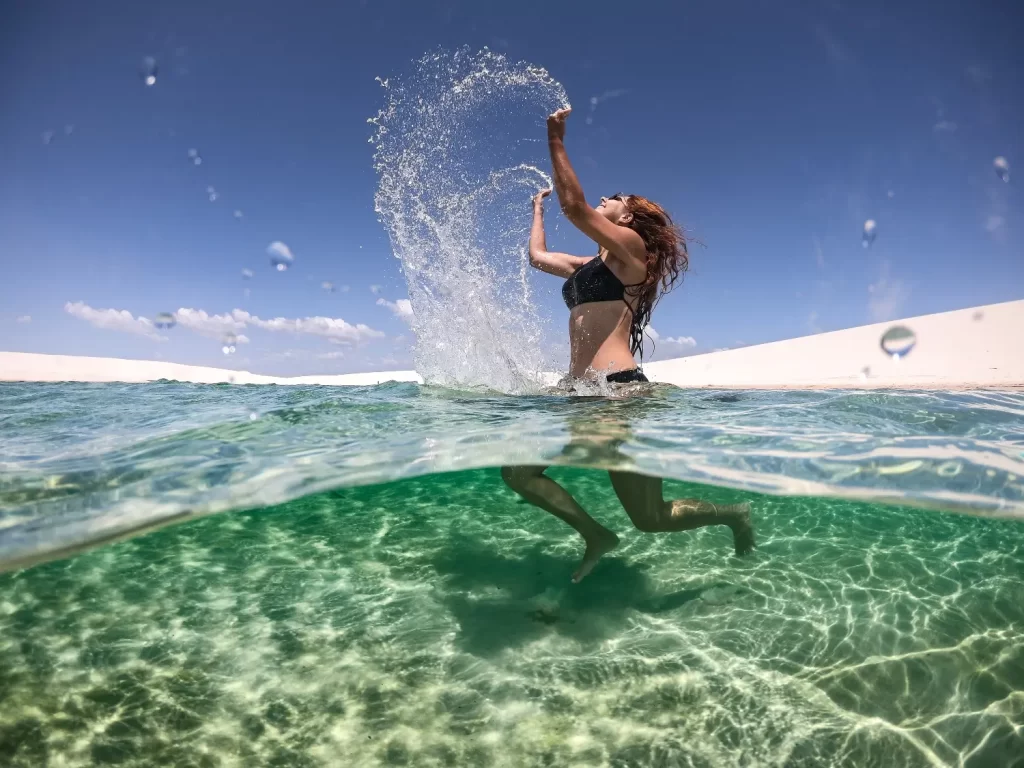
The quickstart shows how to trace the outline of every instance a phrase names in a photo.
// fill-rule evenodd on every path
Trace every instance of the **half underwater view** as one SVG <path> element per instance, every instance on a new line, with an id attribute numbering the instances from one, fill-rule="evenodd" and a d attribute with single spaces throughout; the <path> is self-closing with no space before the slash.
<path id="1" fill-rule="evenodd" d="M 427 766 L 1024 768 L 1024 209 L 1012 175 L 1024 148 L 1024 16 L 1014 3 L 656 2 L 645 4 L 364 0 L 329 4 L 40 2 L 13 5 L 0 32 L 0 244 L 0 766 Z"/>

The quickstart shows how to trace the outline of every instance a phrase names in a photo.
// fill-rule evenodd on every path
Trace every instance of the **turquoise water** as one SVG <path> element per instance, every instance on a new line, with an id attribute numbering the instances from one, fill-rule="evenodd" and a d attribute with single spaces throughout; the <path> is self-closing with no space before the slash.
<path id="1" fill-rule="evenodd" d="M 0 751 L 15 765 L 443 765 L 714 766 L 1015 765 L 1024 753 L 1024 456 L 1024 395 L 1011 392 L 715 392 L 656 387 L 643 397 L 508 396 L 405 385 L 353 388 L 156 385 L 0 385 L 0 561 L 9 572 L 0 576 Z M 649 535 L 633 530 L 609 486 L 607 467 L 666 477 L 666 496 L 751 503 L 759 547 L 751 557 L 735 558 L 727 528 Z M 506 489 L 496 468 L 507 463 L 541 463 L 623 541 L 581 585 L 569 581 L 583 549 L 571 529 Z"/>

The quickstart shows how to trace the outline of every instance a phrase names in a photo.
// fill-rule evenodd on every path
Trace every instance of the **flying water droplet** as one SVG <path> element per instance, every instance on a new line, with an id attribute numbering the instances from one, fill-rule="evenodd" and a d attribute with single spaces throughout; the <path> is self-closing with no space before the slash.
<path id="1" fill-rule="evenodd" d="M 193 148 L 188 150 L 188 157 L 192 160 L 193 164 L 197 166 L 202 164 L 202 159 L 197 149 Z"/>
<path id="2" fill-rule="evenodd" d="M 267 252 L 270 256 L 271 265 L 279 272 L 285 271 L 291 266 L 294 261 L 294 256 L 287 245 L 279 241 L 274 241 L 267 248 Z"/>
<path id="3" fill-rule="evenodd" d="M 160 312 L 154 318 L 154 325 L 160 329 L 170 329 L 176 326 L 176 319 L 174 313 Z"/>
<path id="4" fill-rule="evenodd" d="M 233 213 L 234 218 L 239 219 L 245 218 L 244 217 L 244 215 L 242 211 L 238 209 L 236 209 Z"/>
<path id="5" fill-rule="evenodd" d="M 1010 179 L 1010 169 L 1009 164 L 1005 157 L 999 156 L 993 160 L 993 167 L 998 176 L 1003 182 L 1008 183 Z"/>
<path id="6" fill-rule="evenodd" d="M 889 189 L 887 193 L 887 197 L 892 200 L 895 196 L 894 190 Z"/>
<path id="7" fill-rule="evenodd" d="M 892 358 L 897 361 L 911 352 L 917 341 L 915 333 L 905 326 L 896 325 L 889 328 L 881 337 L 880 344 L 883 351 Z"/>
<path id="8" fill-rule="evenodd" d="M 867 219 L 863 225 L 862 242 L 862 246 L 866 248 L 870 247 L 876 238 L 877 225 L 874 219 Z"/>
<path id="9" fill-rule="evenodd" d="M 254 272 L 247 268 L 246 268 L 241 271 L 241 273 L 244 279 L 250 279 L 254 276 Z"/>
<path id="10" fill-rule="evenodd" d="M 251 421 L 255 421 L 259 419 L 258 415 L 254 412 L 250 412 L 249 415 L 249 420 Z"/>
<path id="11" fill-rule="evenodd" d="M 866 380 L 871 376 L 870 366 L 866 366 L 861 369 L 860 374 L 860 378 L 862 381 Z"/>
<path id="12" fill-rule="evenodd" d="M 224 336 L 222 342 L 222 346 L 221 350 L 224 355 L 229 355 L 234 354 L 236 350 L 237 340 L 236 334 L 229 333 Z"/>
<path id="13" fill-rule="evenodd" d="M 142 80 L 147 87 L 155 85 L 158 73 L 158 67 L 155 58 L 147 56 L 142 61 L 140 73 Z"/>
<path id="14" fill-rule="evenodd" d="M 55 132 L 51 130 L 47 130 L 42 133 L 42 141 L 45 145 L 49 145 L 54 137 Z"/>
<path id="15" fill-rule="evenodd" d="M 326 292 L 331 293 L 335 293 L 335 288 L 334 284 L 328 281 L 324 281 L 321 286 Z"/>
<path id="16" fill-rule="evenodd" d="M 208 186 L 206 189 L 207 194 L 210 202 L 215 202 L 218 198 L 218 194 L 213 186 Z"/>

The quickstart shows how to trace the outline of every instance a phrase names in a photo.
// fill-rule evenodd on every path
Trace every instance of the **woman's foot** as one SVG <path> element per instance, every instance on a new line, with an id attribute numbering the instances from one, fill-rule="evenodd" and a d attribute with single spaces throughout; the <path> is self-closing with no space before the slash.
<path id="1" fill-rule="evenodd" d="M 573 575 L 572 579 L 573 583 L 578 583 L 590 573 L 602 556 L 616 548 L 619 543 L 618 537 L 610 531 L 606 530 L 595 538 L 586 540 L 586 549 L 584 557 L 579 568 Z"/>
<path id="2" fill-rule="evenodd" d="M 718 505 L 718 512 L 723 515 L 728 515 L 729 519 L 728 524 L 733 533 L 735 552 L 737 556 L 742 556 L 750 553 L 756 545 L 750 514 L 751 507 L 749 503 L 745 502 L 740 504 L 730 505 Z"/>

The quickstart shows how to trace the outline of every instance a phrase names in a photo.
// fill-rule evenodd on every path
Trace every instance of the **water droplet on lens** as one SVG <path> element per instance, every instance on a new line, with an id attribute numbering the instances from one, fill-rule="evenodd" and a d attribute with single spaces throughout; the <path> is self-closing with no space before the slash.
<path id="1" fill-rule="evenodd" d="M 975 321 L 979 321 L 983 320 L 984 316 L 984 312 L 979 310 L 973 313 L 972 318 Z"/>
<path id="2" fill-rule="evenodd" d="M 867 219 L 863 225 L 862 244 L 864 248 L 868 248 L 874 242 L 876 235 L 877 225 L 874 219 Z"/>
<path id="3" fill-rule="evenodd" d="M 267 252 L 270 256 L 271 265 L 279 272 L 285 271 L 290 267 L 294 260 L 294 256 L 286 244 L 276 240 L 267 247 Z"/>
<path id="4" fill-rule="evenodd" d="M 224 336 L 222 343 L 222 351 L 224 355 L 229 355 L 234 354 L 236 350 L 237 338 L 235 334 L 229 333 Z"/>
<path id="5" fill-rule="evenodd" d="M 206 191 L 210 202 L 214 202 L 218 199 L 218 195 L 214 187 L 208 186 Z"/>
<path id="6" fill-rule="evenodd" d="M 912 330 L 904 326 L 892 326 L 881 337 L 880 344 L 883 351 L 896 361 L 910 353 L 916 344 L 916 335 Z"/>
<path id="7" fill-rule="evenodd" d="M 193 148 L 188 150 L 188 157 L 192 160 L 193 164 L 197 166 L 202 164 L 202 159 L 197 149 Z"/>
<path id="8" fill-rule="evenodd" d="M 154 86 L 157 80 L 158 68 L 156 61 L 153 57 L 145 57 L 142 62 L 140 73 L 143 81 L 146 86 Z"/>
<path id="9" fill-rule="evenodd" d="M 331 293 L 335 293 L 335 287 L 333 283 L 326 281 L 321 284 L 321 286 L 326 292 Z"/>
<path id="10" fill-rule="evenodd" d="M 170 329 L 176 326 L 176 319 L 173 313 L 161 312 L 156 315 L 154 319 L 154 324 L 157 328 L 164 329 Z"/>
<path id="11" fill-rule="evenodd" d="M 247 268 L 246 268 L 241 271 L 241 273 L 244 279 L 250 279 L 254 276 L 254 272 Z"/>
<path id="12" fill-rule="evenodd" d="M 1005 157 L 999 156 L 993 160 L 993 167 L 1000 179 L 1005 182 L 1008 183 L 1010 179 L 1010 169 L 1009 164 Z"/>

